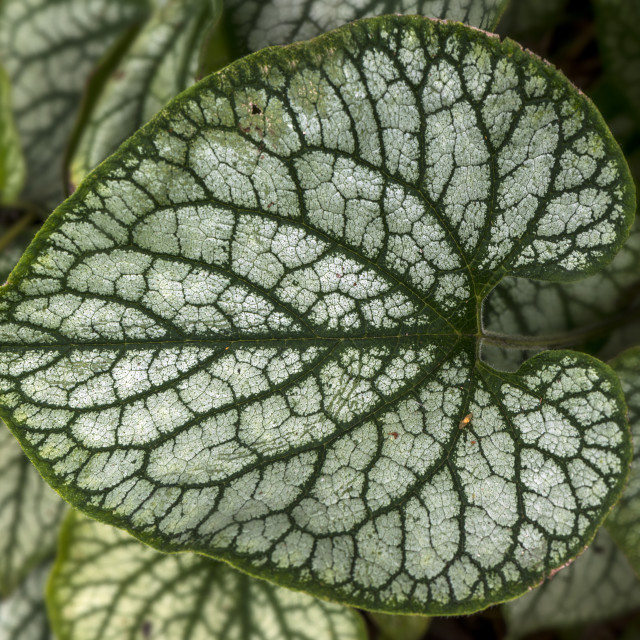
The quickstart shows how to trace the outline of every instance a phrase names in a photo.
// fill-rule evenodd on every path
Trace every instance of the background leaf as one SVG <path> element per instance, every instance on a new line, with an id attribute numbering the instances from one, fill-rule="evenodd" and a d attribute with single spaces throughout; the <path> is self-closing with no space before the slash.
<path id="1" fill-rule="evenodd" d="M 612 366 L 620 378 L 629 411 L 629 420 L 631 427 L 634 445 L 634 455 L 629 482 L 621 499 L 607 519 L 606 526 L 614 540 L 626 555 L 638 575 L 640 575 L 640 345 L 623 353 L 612 362 Z"/>
<path id="2" fill-rule="evenodd" d="M 28 574 L 36 568 L 40 576 L 39 565 L 53 555 L 57 543 L 58 529 L 67 506 L 43 481 L 5 425 L 0 423 L 0 595 L 5 596 L 16 590 L 23 581 L 27 583 L 23 587 L 28 593 L 41 578 L 28 578 Z M 4 244 L 7 235 L 12 235 L 11 241 L 0 249 L 0 280 L 4 281 L 32 239 L 35 232 L 22 224 L 17 225 L 24 230 L 16 236 L 1 228 L 0 242 Z M 13 635 L 6 635 L 9 640 L 13 639 Z"/>
<path id="3" fill-rule="evenodd" d="M 22 451 L 12 435 L 4 425 L 0 423 L 0 594 L 6 596 L 14 590 L 34 567 L 53 555 L 57 543 L 58 529 L 64 514 L 66 505 L 44 482 Z"/>
<path id="4" fill-rule="evenodd" d="M 622 552 L 617 547 L 604 529 L 600 529 L 593 543 L 574 563 L 560 571 L 541 586 L 522 597 L 503 606 L 510 638 L 521 637 L 539 630 L 576 626 L 620 615 L 640 606 L 640 583 Z"/>
<path id="5" fill-rule="evenodd" d="M 71 163 L 71 181 L 78 184 L 88 172 L 114 151 L 128 137 L 144 124 L 172 98 L 195 81 L 200 60 L 200 49 L 213 24 L 218 20 L 222 7 L 222 0 L 171 0 L 158 6 L 116 69 L 99 89 L 100 95 L 81 133 L 78 148 Z"/>
<path id="6" fill-rule="evenodd" d="M 232 32 L 229 43 L 236 57 L 273 45 L 288 44 L 297 41 L 309 39 L 354 20 L 387 14 L 419 14 L 429 17 L 453 20 L 484 29 L 493 30 L 509 0 L 405 0 L 226 0 L 227 24 L 226 29 Z"/>
<path id="7" fill-rule="evenodd" d="M 11 91 L 9 79 L 4 69 L 0 66 L 0 204 L 15 201 L 21 192 L 25 177 L 25 167 L 19 137 L 15 127 L 11 105 Z"/>
<path id="8" fill-rule="evenodd" d="M 627 100 L 632 114 L 640 121 L 640 0 L 594 0 L 594 5 L 596 9 L 596 23 L 598 31 L 598 44 L 602 51 L 603 60 L 607 65 L 610 76 Z"/>
<path id="9" fill-rule="evenodd" d="M 13 112 L 26 161 L 26 182 L 23 199 L 41 206 L 47 213 L 61 202 L 64 196 L 63 165 L 64 152 L 79 107 L 87 77 L 98 60 L 128 26 L 146 14 L 147 0 L 4 0 L 0 4 L 0 58 L 11 80 Z"/>
<path id="10" fill-rule="evenodd" d="M 556 336 L 567 345 L 572 343 L 591 348 L 595 353 L 611 335 L 611 329 L 632 319 L 633 310 L 640 293 L 640 220 L 636 219 L 627 241 L 611 264 L 595 275 L 575 283 L 554 283 L 516 278 L 506 278 L 498 284 L 485 300 L 483 314 L 485 331 L 508 336 L 545 336 L 551 340 Z M 506 370 L 515 370 L 528 357 L 541 349 L 504 349 L 488 344 L 483 349 L 483 358 L 493 366 Z"/>
<path id="11" fill-rule="evenodd" d="M 592 273 L 612 258 L 627 233 L 635 204 L 625 162 L 593 106 L 553 69 L 515 45 L 464 27 L 415 17 L 366 20 L 305 44 L 268 50 L 242 60 L 186 92 L 96 170 L 46 224 L 3 292 L 0 365 L 4 415 L 46 478 L 65 498 L 94 517 L 118 524 L 160 549 L 203 551 L 256 574 L 315 594 L 379 610 L 427 613 L 465 613 L 519 594 L 583 549 L 620 493 L 631 454 L 621 390 L 611 369 L 586 355 L 558 352 L 533 358 L 516 374 L 502 374 L 477 361 L 479 301 L 504 274 L 565 279 Z"/>
<path id="12" fill-rule="evenodd" d="M 500 20 L 498 32 L 501 36 L 507 36 L 522 43 L 548 33 L 562 18 L 568 0 L 549 0 L 523 1 L 514 0 L 507 3 L 506 9 Z"/>
<path id="13" fill-rule="evenodd" d="M 367 636 L 362 617 L 354 611 L 248 577 L 219 562 L 193 554 L 164 555 L 147 547 L 120 530 L 95 522 L 75 512 L 70 512 L 63 528 L 59 553 L 49 586 L 47 602 L 57 640 L 136 640 L 140 638 L 159 640 L 227 640 L 234 638 L 246 640 L 365 640 Z"/>
<path id="14" fill-rule="evenodd" d="M 0 601 L 0 637 L 4 640 L 53 640 L 50 630 L 46 612 L 44 594 L 46 581 L 51 567 L 49 562 L 38 567 L 28 575 L 15 592 L 8 598 Z"/>
<path id="15" fill-rule="evenodd" d="M 425 636 L 431 620 L 430 618 L 421 616 L 415 616 L 393 615 L 378 613 L 371 613 L 370 616 L 374 621 L 379 630 L 379 635 L 377 636 L 379 640 L 419 640 Z"/>

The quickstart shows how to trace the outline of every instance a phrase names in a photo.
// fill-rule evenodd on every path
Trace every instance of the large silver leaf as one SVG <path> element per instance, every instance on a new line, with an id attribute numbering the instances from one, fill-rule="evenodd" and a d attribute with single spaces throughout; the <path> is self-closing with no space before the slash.
<path id="1" fill-rule="evenodd" d="M 635 207 L 633 187 L 621 154 L 592 105 L 544 61 L 476 30 L 417 17 L 364 20 L 309 43 L 259 52 L 188 90 L 96 170 L 48 222 L 2 292 L 1 412 L 49 482 L 75 506 L 164 550 L 195 550 L 225 559 L 251 573 L 334 599 L 391 612 L 448 613 L 469 611 L 518 595 L 583 549 L 620 493 L 632 451 L 618 379 L 606 365 L 583 354 L 560 352 L 538 355 L 513 375 L 494 371 L 478 359 L 482 297 L 505 275 L 570 279 L 594 272 L 611 258 L 626 236 Z"/>

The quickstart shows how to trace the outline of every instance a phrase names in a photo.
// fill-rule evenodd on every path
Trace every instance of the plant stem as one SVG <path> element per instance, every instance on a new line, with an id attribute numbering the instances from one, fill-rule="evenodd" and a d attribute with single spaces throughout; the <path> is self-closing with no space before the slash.
<path id="1" fill-rule="evenodd" d="M 637 322 L 640 323 L 640 307 L 633 307 L 615 315 L 574 330 L 556 334 L 535 336 L 514 336 L 485 331 L 481 334 L 480 339 L 482 343 L 509 349 L 556 349 L 579 345 L 596 338 L 602 337 L 623 326 Z"/>

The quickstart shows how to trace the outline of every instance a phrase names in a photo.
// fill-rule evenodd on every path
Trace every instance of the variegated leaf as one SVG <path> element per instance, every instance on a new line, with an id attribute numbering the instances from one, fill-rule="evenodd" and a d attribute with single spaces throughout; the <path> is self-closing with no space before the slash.
<path id="1" fill-rule="evenodd" d="M 481 300 L 505 275 L 569 280 L 593 273 L 611 259 L 627 235 L 635 207 L 633 186 L 621 153 L 592 105 L 554 69 L 510 43 L 459 25 L 413 17 L 388 17 L 361 21 L 308 43 L 266 50 L 235 63 L 184 93 L 92 174 L 48 222 L 0 296 L 2 414 L 49 482 L 69 501 L 92 516 L 122 526 L 161 550 L 196 550 L 226 560 L 257 576 L 337 600 L 388 612 L 455 613 L 471 611 L 520 594 L 584 548 L 621 492 L 632 451 L 618 379 L 606 365 L 581 353 L 557 352 L 534 357 L 515 374 L 497 372 L 479 360 Z"/>

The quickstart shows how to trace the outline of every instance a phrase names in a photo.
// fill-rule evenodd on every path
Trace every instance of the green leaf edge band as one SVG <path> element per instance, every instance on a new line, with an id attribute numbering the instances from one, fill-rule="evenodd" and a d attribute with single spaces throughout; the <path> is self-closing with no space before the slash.
<path id="1" fill-rule="evenodd" d="M 59 227 L 66 211 L 112 168 L 123 154 L 139 145 L 137 134 L 108 160 L 91 173 L 69 200 L 58 208 L 46 223 L 9 278 L 10 283 L 25 274 L 30 263 L 49 235 Z M 308 48 L 308 55 L 313 53 L 311 46 L 321 49 L 329 47 L 334 40 L 351 27 L 346 26 L 316 39 L 313 44 L 295 44 L 285 48 L 271 47 L 234 63 L 224 74 L 244 75 L 244 69 L 250 71 L 260 63 L 267 63 L 274 58 L 280 61 L 283 52 L 295 52 L 300 46 Z M 571 352 L 542 353 L 525 363 L 517 373 L 522 374 L 541 365 L 555 363 L 568 354 L 599 370 L 603 380 L 611 383 L 618 409 L 624 409 L 624 399 L 617 376 L 607 365 L 592 357 Z M 289 588 L 296 588 L 330 600 L 336 598 L 331 589 L 317 587 L 310 591 L 308 583 L 293 585 L 282 578 L 285 572 L 261 571 L 260 575 Z M 604 512 L 599 521 L 591 524 L 583 535 L 584 544 L 591 539 L 622 491 L 625 478 L 621 476 L 601 508 Z M 470 613 L 486 607 L 489 603 L 485 600 L 467 600 L 463 606 L 447 604 L 428 611 L 433 614 Z M 478 38 L 486 39 L 492 47 L 501 47 L 504 53 L 517 59 L 527 57 L 519 45 L 508 39 L 501 44 L 497 39 L 489 38 L 479 30 L 475 30 Z M 46 467 L 39 471 L 67 501 L 74 503 L 81 492 L 56 481 Z M 587 115 L 594 118 L 602 131 L 603 140 L 615 151 L 618 147 L 599 114 L 590 101 L 586 100 Z M 505 589 L 502 599 L 490 602 L 495 603 L 517 597 L 541 580 L 543 572 L 537 571 L 527 583 L 521 582 L 521 587 Z M 109 517 L 99 510 L 83 504 L 81 509 L 96 519 L 122 528 L 125 519 Z M 169 106 L 141 130 L 144 135 L 150 136 L 159 128 L 176 103 L 175 99 Z M 584 270 L 582 276 L 595 271 L 606 261 L 612 259 L 616 249 L 622 245 L 628 232 L 628 227 L 615 244 L 609 255 L 604 256 Z M 367 21 L 382 28 L 392 20 L 397 27 L 399 21 L 424 23 L 426 19 L 419 17 L 395 18 L 379 17 Z M 632 190 L 625 189 L 624 201 L 627 227 L 632 223 L 635 207 L 635 198 Z M 177 550 L 164 545 L 154 536 L 136 532 L 135 537 L 148 544 L 164 551 Z M 214 74 L 200 84 L 183 92 L 177 103 L 197 92 L 199 88 L 215 82 L 219 74 Z M 250 563 L 237 559 L 232 562 L 223 558 L 215 558 L 227 562 L 251 575 L 256 575 Z M 624 456 L 627 466 L 632 456 L 628 424 L 625 431 Z M 617 162 L 628 184 L 632 184 L 626 164 L 619 152 Z M 560 74 L 549 64 L 544 67 L 552 79 L 561 78 Z M 25 444 L 25 450 L 32 460 L 36 459 L 34 448 Z M 500 375 L 477 361 L 476 366 L 481 367 L 494 376 Z M 340 600 L 362 606 L 362 601 L 352 598 Z M 467 28 L 457 23 L 450 23 L 452 30 Z M 421 613 L 422 609 L 413 611 L 409 608 L 403 613 Z M 17 432 L 10 419 L 6 420 L 13 432 Z M 576 554 L 582 549 L 582 545 L 569 551 Z M 391 610 L 368 607 L 381 612 Z M 0 413 L 8 418 L 6 410 L 2 409 Z M 486 282 L 483 294 L 490 288 Z M 477 305 L 477 318 L 480 312 L 480 305 Z M 0 300 L 5 290 L 0 290 Z"/>

